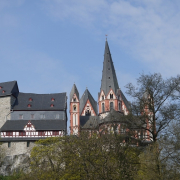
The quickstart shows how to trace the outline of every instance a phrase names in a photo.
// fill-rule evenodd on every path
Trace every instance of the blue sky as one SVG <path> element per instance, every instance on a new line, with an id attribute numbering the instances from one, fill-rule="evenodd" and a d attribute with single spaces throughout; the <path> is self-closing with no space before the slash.
<path id="1" fill-rule="evenodd" d="M 180 1 L 176 0 L 82 0 L 0 0 L 0 70 L 1 74 L 0 78 L 0 82 L 17 80 L 21 92 L 46 93 L 50 93 L 67 92 L 68 97 L 74 81 L 81 95 L 87 87 L 97 101 L 97 93 L 99 92 L 103 65 L 103 58 L 105 42 L 105 34 L 108 34 L 108 40 L 118 79 L 120 88 L 125 92 L 124 86 L 130 82 L 134 83 L 141 73 L 150 73 L 159 72 L 165 77 L 175 76 L 179 74 L 180 60 Z"/>

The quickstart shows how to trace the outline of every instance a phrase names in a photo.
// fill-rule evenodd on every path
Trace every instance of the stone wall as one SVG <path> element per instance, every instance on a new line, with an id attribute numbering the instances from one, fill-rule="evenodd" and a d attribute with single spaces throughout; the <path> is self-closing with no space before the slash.
<path id="1" fill-rule="evenodd" d="M 27 142 L 23 141 L 25 142 L 11 142 L 11 146 L 9 148 L 8 146 L 8 142 L 3 143 L 0 148 L 1 150 L 5 152 L 4 155 L 4 157 L 0 163 L 0 175 L 4 175 L 5 176 L 13 174 L 14 172 L 18 172 L 22 170 L 24 172 L 29 172 L 30 170 L 29 165 L 30 167 L 30 153 L 35 144 L 34 142 L 30 142 L 29 147 L 27 147 Z"/>
<path id="2" fill-rule="evenodd" d="M 6 142 L 1 145 L 1 146 L 5 151 L 6 156 L 12 156 L 22 154 L 30 154 L 31 149 L 35 146 L 35 143 L 33 142 L 29 142 L 29 148 L 28 146 L 27 148 L 28 143 L 27 145 L 28 142 L 26 141 L 22 142 Z M 10 147 L 7 146 L 9 145 Z"/>
<path id="3" fill-rule="evenodd" d="M 12 100 L 11 96 L 8 96 L 4 97 L 0 97 L 0 129 L 6 121 L 7 119 L 8 121 L 11 117 L 10 113 L 11 114 L 10 110 L 11 112 L 11 106 Z"/>

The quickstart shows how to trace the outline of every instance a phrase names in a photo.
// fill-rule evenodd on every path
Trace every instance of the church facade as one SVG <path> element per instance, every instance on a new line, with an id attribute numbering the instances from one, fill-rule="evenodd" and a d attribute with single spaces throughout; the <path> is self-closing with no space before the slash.
<path id="1" fill-rule="evenodd" d="M 98 94 L 98 101 L 96 102 L 87 88 L 80 99 L 78 90 L 75 84 L 74 84 L 70 93 L 70 133 L 73 135 L 77 135 L 83 130 L 88 131 L 94 131 L 100 133 L 105 128 L 110 130 L 112 128 L 111 125 L 114 122 L 118 123 L 117 131 L 123 131 L 121 124 L 124 122 L 121 122 L 121 117 L 129 113 L 130 105 L 123 93 L 119 87 L 117 78 L 109 47 L 107 40 L 106 39 L 105 46 L 104 57 L 102 77 L 100 91 Z M 111 117 L 113 113 L 113 118 Z"/>

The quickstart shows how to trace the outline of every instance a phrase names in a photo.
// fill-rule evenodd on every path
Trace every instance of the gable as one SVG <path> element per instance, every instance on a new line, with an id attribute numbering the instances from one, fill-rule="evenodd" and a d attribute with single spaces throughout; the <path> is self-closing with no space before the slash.
<path id="1" fill-rule="evenodd" d="M 92 116 L 96 116 L 97 115 L 96 112 L 93 107 L 90 101 L 88 100 L 90 99 L 88 99 L 81 113 L 81 116 L 87 116 L 85 115 Z"/>

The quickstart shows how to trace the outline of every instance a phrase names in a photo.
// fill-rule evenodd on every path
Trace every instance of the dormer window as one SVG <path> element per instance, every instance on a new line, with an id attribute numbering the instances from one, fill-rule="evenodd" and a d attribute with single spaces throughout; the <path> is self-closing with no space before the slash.
<path id="1" fill-rule="evenodd" d="M 27 107 L 30 108 L 33 106 L 30 104 L 28 104 Z"/>
<path id="2" fill-rule="evenodd" d="M 55 101 L 55 99 L 53 98 L 51 98 L 51 101 Z"/>
<path id="3" fill-rule="evenodd" d="M 51 104 L 50 107 L 54 107 L 54 104 Z"/>
<path id="4" fill-rule="evenodd" d="M 29 102 L 32 102 L 34 100 L 31 98 L 29 98 Z"/>
<path id="5" fill-rule="evenodd" d="M 3 93 L 5 93 L 4 89 L 2 92 Z"/>
<path id="6" fill-rule="evenodd" d="M 2 89 L 2 86 L 0 86 L 0 89 Z"/>
<path id="7" fill-rule="evenodd" d="M 102 100 L 104 100 L 104 96 L 102 96 Z"/>
<path id="8" fill-rule="evenodd" d="M 73 101 L 76 102 L 76 98 L 74 98 Z"/>
<path id="9" fill-rule="evenodd" d="M 110 99 L 113 99 L 113 94 L 110 94 Z"/>

